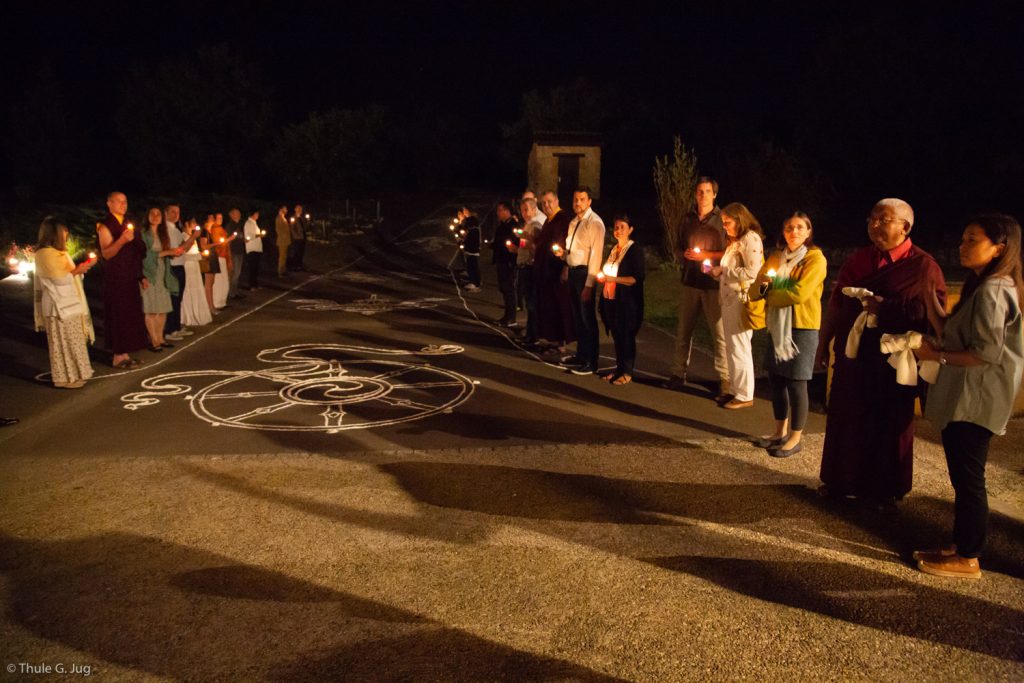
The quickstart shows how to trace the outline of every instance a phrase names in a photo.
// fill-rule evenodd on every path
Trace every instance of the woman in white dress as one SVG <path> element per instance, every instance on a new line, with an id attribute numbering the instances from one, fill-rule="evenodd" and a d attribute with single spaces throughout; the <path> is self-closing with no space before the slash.
<path id="1" fill-rule="evenodd" d="M 757 275 L 764 261 L 762 237 L 763 233 L 758 221 L 742 203 L 731 203 L 721 210 L 721 219 L 728 238 L 728 244 L 719 266 L 713 267 L 709 273 L 720 281 L 719 293 L 728 369 L 733 396 L 724 398 L 719 402 L 725 409 L 739 409 L 753 406 L 755 381 L 751 342 L 754 328 L 747 314 L 747 291 Z M 763 315 L 759 326 L 763 327 Z"/>
<path id="2" fill-rule="evenodd" d="M 51 367 L 51 380 L 56 387 L 74 389 L 81 388 L 93 373 L 86 346 L 96 339 L 82 283 L 82 275 L 98 262 L 95 255 L 76 265 L 66 251 L 68 227 L 49 216 L 41 223 L 35 257 L 34 296 L 34 314 L 36 330 L 46 330 Z"/>
<path id="3" fill-rule="evenodd" d="M 191 327 L 209 324 L 212 320 L 212 314 L 205 294 L 204 277 L 199 263 L 204 259 L 198 244 L 193 240 L 189 248 L 184 255 L 185 263 L 186 283 L 181 304 L 181 317 L 183 325 Z M 196 219 L 191 219 L 186 222 L 186 231 L 192 234 L 197 234 L 199 230 Z"/>

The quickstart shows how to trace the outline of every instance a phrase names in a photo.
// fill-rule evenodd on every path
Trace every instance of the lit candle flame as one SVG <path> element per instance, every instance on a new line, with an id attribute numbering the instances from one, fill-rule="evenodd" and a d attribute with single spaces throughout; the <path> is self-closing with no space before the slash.
<path id="1" fill-rule="evenodd" d="M 97 258 L 97 254 L 94 252 L 89 252 L 88 255 L 88 260 L 94 260 Z"/>
<path id="2" fill-rule="evenodd" d="M 130 223 L 127 223 L 125 227 L 129 230 L 133 230 L 134 228 L 134 227 L 133 223 L 129 222 Z"/>
<path id="3" fill-rule="evenodd" d="M 309 220 L 310 218 L 310 214 L 306 213 L 308 214 L 305 214 L 305 219 Z"/>
<path id="4" fill-rule="evenodd" d="M 225 242 L 225 238 L 224 237 L 220 237 L 218 241 L 220 242 L 218 243 L 223 243 Z"/>
<path id="5" fill-rule="evenodd" d="M 701 248 L 699 247 L 695 247 L 694 246 L 693 251 L 696 254 L 700 254 L 701 252 Z"/>
<path id="6" fill-rule="evenodd" d="M 512 241 L 510 240 L 506 240 L 505 245 L 506 243 L 506 247 L 511 247 L 512 245 Z"/>
<path id="7" fill-rule="evenodd" d="M 261 230 L 260 232 L 260 236 L 266 236 L 266 232 L 265 230 Z"/>
<path id="8" fill-rule="evenodd" d="M 770 278 L 775 278 L 777 274 L 775 270 L 770 268 L 766 271 L 766 275 Z"/>
<path id="9" fill-rule="evenodd" d="M 704 259 L 702 262 L 702 270 L 704 273 L 708 273 L 710 271 L 711 267 L 711 260 L 709 259 Z"/>
<path id="10" fill-rule="evenodd" d="M 209 256 L 209 252 L 210 253 L 208 249 L 204 249 L 202 252 L 202 255 L 205 256 Z"/>
<path id="11" fill-rule="evenodd" d="M 557 253 L 557 252 L 561 251 L 561 247 L 557 244 L 553 244 L 551 248 L 553 252 Z"/>
<path id="12" fill-rule="evenodd" d="M 17 266 L 19 262 L 17 258 L 12 257 L 8 259 L 8 264 L 13 267 Z"/>

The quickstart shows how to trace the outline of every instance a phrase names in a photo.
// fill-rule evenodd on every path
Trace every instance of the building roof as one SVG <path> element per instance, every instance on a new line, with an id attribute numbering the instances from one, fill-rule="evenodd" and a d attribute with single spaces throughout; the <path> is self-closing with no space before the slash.
<path id="1" fill-rule="evenodd" d="M 539 145 L 556 146 L 566 146 L 599 147 L 602 145 L 602 136 L 598 133 L 582 131 L 535 131 L 533 137 L 534 143 Z"/>

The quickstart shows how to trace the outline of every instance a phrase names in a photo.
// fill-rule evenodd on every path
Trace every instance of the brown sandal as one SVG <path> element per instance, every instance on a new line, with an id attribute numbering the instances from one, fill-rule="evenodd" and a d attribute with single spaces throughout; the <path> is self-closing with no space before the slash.
<path id="1" fill-rule="evenodd" d="M 623 374 L 618 377 L 612 381 L 612 384 L 617 385 L 625 385 L 631 382 L 631 376 L 627 374 Z"/>

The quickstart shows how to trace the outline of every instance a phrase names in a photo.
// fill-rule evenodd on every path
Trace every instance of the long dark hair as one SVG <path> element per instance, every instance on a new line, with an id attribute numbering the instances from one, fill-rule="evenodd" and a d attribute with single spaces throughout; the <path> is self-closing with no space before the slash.
<path id="1" fill-rule="evenodd" d="M 66 226 L 64 223 L 53 216 L 47 216 L 42 220 L 38 233 L 37 250 L 47 247 L 51 247 L 59 251 L 66 251 Z"/>
<path id="2" fill-rule="evenodd" d="M 954 314 L 966 302 L 986 279 L 996 277 L 1009 277 L 1017 291 L 1018 307 L 1024 303 L 1024 279 L 1022 275 L 1021 246 L 1021 228 L 1017 220 L 1011 216 L 995 212 L 981 214 L 971 217 L 967 222 L 967 226 L 977 225 L 994 245 L 1005 244 L 1003 253 L 994 259 L 978 275 L 972 272 L 967 276 L 961 293 L 961 297 L 953 310 Z"/>

